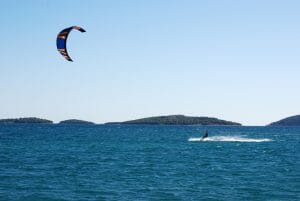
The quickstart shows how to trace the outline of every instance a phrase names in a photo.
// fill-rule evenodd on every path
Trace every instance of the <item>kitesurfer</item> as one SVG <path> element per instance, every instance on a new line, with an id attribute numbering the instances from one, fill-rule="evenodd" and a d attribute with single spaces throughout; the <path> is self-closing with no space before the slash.
<path id="1" fill-rule="evenodd" d="M 204 139 L 208 137 L 208 131 L 206 130 L 204 135 L 203 135 L 202 139 Z"/>

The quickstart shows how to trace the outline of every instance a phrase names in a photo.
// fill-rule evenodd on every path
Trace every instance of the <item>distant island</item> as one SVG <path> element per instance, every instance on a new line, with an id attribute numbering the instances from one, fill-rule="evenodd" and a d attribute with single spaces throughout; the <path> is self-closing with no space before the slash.
<path id="1" fill-rule="evenodd" d="M 122 124 L 126 125 L 130 124 L 159 125 L 204 125 L 202 126 L 211 125 L 238 126 L 242 126 L 242 124 L 235 122 L 223 120 L 217 118 L 209 117 L 199 117 L 180 115 L 167 115 L 163 116 L 156 116 L 138 119 L 120 122 L 112 122 L 104 123 L 109 125 L 118 124 Z M 0 119 L 0 124 L 54 124 L 53 121 L 45 119 L 34 117 L 25 117 L 21 118 L 12 118 Z M 275 122 L 270 123 L 266 126 L 300 126 L 300 115 L 296 115 L 294 116 L 288 117 Z M 73 125 L 75 124 L 80 125 L 95 125 L 94 122 L 76 119 L 70 119 L 61 121 L 56 124 Z"/>
<path id="2" fill-rule="evenodd" d="M 300 126 L 300 115 L 296 115 L 294 116 L 288 117 L 272 123 L 267 126 Z"/>
<path id="3" fill-rule="evenodd" d="M 88 125 L 92 125 L 95 123 L 88 121 L 81 120 L 75 119 L 70 119 L 68 120 L 60 121 L 59 124 L 71 124 L 75 125 L 73 124 Z"/>
<path id="4" fill-rule="evenodd" d="M 22 123 L 38 124 L 52 124 L 53 122 L 53 121 L 45 119 L 42 119 L 34 117 L 27 117 L 25 118 L 16 118 L 4 119 L 0 119 L 0 123 L 20 123 L 24 124 Z"/>
<path id="5" fill-rule="evenodd" d="M 241 124 L 239 123 L 229 121 L 221 120 L 216 118 L 206 117 L 195 117 L 180 115 L 170 115 L 166 116 L 158 116 L 145 118 L 127 121 L 121 122 L 110 122 L 105 124 L 139 124 L 158 125 L 230 125 L 241 126 Z"/>

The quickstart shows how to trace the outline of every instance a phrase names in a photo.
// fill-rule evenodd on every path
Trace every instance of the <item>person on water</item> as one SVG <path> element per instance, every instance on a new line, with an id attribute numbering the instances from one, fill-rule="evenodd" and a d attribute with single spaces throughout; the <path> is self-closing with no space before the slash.
<path id="1" fill-rule="evenodd" d="M 208 137 L 208 131 L 206 130 L 204 135 L 203 135 L 202 139 L 204 139 Z"/>

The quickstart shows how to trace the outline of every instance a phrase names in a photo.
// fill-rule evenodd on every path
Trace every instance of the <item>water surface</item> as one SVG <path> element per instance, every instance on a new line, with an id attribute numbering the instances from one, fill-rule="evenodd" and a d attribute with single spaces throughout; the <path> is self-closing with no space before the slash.
<path id="1" fill-rule="evenodd" d="M 100 125 L 79 126 L 61 125 L 0 125 L 0 200 L 247 200 L 300 200 L 300 127 L 219 127 L 183 126 L 138 126 Z M 210 137 L 205 141 L 198 140 L 207 128 Z"/>

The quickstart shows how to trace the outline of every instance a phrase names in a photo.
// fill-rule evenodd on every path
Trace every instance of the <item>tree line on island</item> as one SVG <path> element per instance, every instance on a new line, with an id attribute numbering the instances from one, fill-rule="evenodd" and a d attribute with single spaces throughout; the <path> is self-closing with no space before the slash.
<path id="1" fill-rule="evenodd" d="M 54 122 L 50 120 L 33 117 L 27 117 L 23 118 L 16 118 L 4 119 L 0 119 L 0 123 L 5 123 L 9 124 L 12 123 L 18 123 L 23 124 L 21 123 L 36 124 L 54 124 Z M 93 122 L 81 120 L 75 119 L 71 119 L 67 120 L 64 120 L 59 122 L 58 124 L 94 124 Z"/>
<path id="2" fill-rule="evenodd" d="M 236 122 L 229 121 L 223 120 L 217 118 L 209 117 L 196 117 L 181 115 L 169 115 L 167 116 L 160 116 L 150 117 L 133 120 L 126 121 L 122 122 L 109 122 L 104 124 L 111 125 L 116 125 L 114 124 L 123 125 L 200 125 L 207 126 L 211 125 L 230 126 L 241 126 L 241 124 Z M 28 117 L 24 118 L 18 118 L 0 119 L 0 124 L 54 124 L 54 122 L 50 120 L 33 117 Z M 269 124 L 266 126 L 300 126 L 300 115 L 298 115 L 285 118 L 280 120 Z M 89 121 L 74 119 L 64 120 L 59 122 L 58 124 L 65 125 L 92 125 L 96 123 Z"/>
<path id="3" fill-rule="evenodd" d="M 216 118 L 208 117 L 195 117 L 180 115 L 171 115 L 167 116 L 161 116 L 151 117 L 133 120 L 122 122 L 110 122 L 106 124 L 142 124 L 161 125 L 234 125 L 239 126 L 242 124 L 236 122 L 221 120 Z"/>

